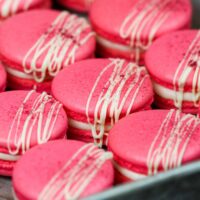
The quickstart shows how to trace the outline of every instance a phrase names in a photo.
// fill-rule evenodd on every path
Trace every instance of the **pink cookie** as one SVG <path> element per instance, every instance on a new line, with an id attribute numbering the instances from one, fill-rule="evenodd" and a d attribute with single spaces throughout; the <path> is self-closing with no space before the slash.
<path id="1" fill-rule="evenodd" d="M 200 73 L 199 69 L 200 65 L 199 59 L 200 55 L 199 49 L 200 45 L 200 31 L 192 30 L 187 31 L 181 31 L 166 35 L 156 41 L 149 50 L 149 51 L 146 55 L 145 63 L 147 68 L 151 74 L 154 85 L 156 96 L 156 100 L 155 102 L 158 107 L 166 109 L 175 108 L 181 109 L 185 112 L 194 114 L 198 113 L 200 96 L 200 78 L 199 80 Z"/>
<path id="2" fill-rule="evenodd" d="M 111 160 L 112 158 L 112 153 L 106 152 L 92 144 L 87 144 L 76 141 L 63 141 L 54 141 L 34 148 L 27 152 L 19 161 L 16 165 L 13 174 L 13 180 L 14 192 L 16 196 L 16 199 L 23 200 L 48 200 L 63 199 L 68 200 L 75 199 L 79 199 L 104 190 L 109 188 L 113 185 L 114 177 L 114 172 Z M 26 189 L 23 188 L 27 185 Z"/>
<path id="3" fill-rule="evenodd" d="M 67 122 L 67 118 L 61 104 L 52 97 L 44 92 L 41 94 L 36 92 L 32 90 L 33 91 L 15 91 L 0 93 L 0 114 L 0 132 L 1 130 L 0 139 L 0 175 L 12 175 L 13 167 L 20 156 L 24 154 L 26 151 L 34 146 L 44 143 L 50 140 L 61 139 L 66 138 Z"/>
<path id="4" fill-rule="evenodd" d="M 0 3 L 0 20 L 3 20 L 10 16 L 15 14 L 18 13 L 33 9 L 42 8 L 47 8 L 51 7 L 51 0 L 13 0 L 1 0 Z"/>
<path id="5" fill-rule="evenodd" d="M 4 91 L 6 87 L 6 83 L 7 75 L 1 63 L 0 64 L 0 92 Z"/>
<path id="6" fill-rule="evenodd" d="M 116 59 L 91 59 L 89 60 L 79 62 L 60 72 L 53 81 L 52 88 L 52 93 L 56 99 L 63 103 L 64 106 L 69 118 L 69 137 L 71 138 L 88 142 L 94 142 L 100 146 L 107 144 L 107 139 L 108 133 L 111 128 L 119 119 L 128 115 L 128 114 L 142 110 L 149 109 L 153 100 L 153 91 L 150 78 L 144 67 L 139 67 L 135 64 L 124 60 Z"/>
<path id="7" fill-rule="evenodd" d="M 76 61 L 84 59 L 89 57 L 93 57 L 95 46 L 95 39 L 94 34 L 91 30 L 90 26 L 85 19 L 80 18 L 67 12 L 61 12 L 49 10 L 36 10 L 17 15 L 5 21 L 0 28 L 0 57 L 8 73 L 8 84 L 11 89 L 28 89 L 37 88 L 38 92 L 44 90 L 49 92 L 52 78 L 63 68 Z"/>
<path id="8" fill-rule="evenodd" d="M 149 48 L 154 40 L 164 34 L 177 30 L 189 28 L 191 23 L 191 16 L 192 12 L 190 0 L 127 0 L 123 2 L 120 0 L 114 0 L 110 1 L 106 0 L 96 0 L 91 7 L 90 18 L 93 27 L 97 34 L 98 48 L 97 50 L 99 55 L 106 57 L 120 57 L 133 60 L 139 63 L 143 64 L 143 59 L 145 51 Z"/>
<path id="9" fill-rule="evenodd" d="M 76 10 L 80 12 L 88 12 L 94 0 L 58 0 L 59 4 L 63 6 L 71 9 Z"/>
<path id="10" fill-rule="evenodd" d="M 149 111 L 146 111 L 135 113 L 122 120 L 118 123 L 115 126 L 111 131 L 109 137 L 108 149 L 114 154 L 114 160 L 116 175 L 116 182 L 121 183 L 121 182 L 134 181 L 165 171 L 175 168 L 195 160 L 199 160 L 200 154 L 200 150 L 199 146 L 200 140 L 200 119 L 188 114 L 184 114 L 177 110 L 153 110 Z"/>

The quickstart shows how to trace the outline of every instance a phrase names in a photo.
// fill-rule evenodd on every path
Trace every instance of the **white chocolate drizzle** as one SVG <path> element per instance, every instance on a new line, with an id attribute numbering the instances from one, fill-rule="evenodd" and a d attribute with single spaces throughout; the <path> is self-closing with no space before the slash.
<path id="1" fill-rule="evenodd" d="M 131 12 L 129 13 L 123 22 L 120 28 L 120 34 L 121 38 L 125 39 L 129 39 L 130 37 L 130 44 L 129 42 L 130 47 L 135 48 L 135 60 L 138 64 L 140 60 L 140 56 L 141 52 L 146 51 L 152 43 L 155 38 L 156 34 L 160 27 L 161 27 L 171 14 L 172 12 L 171 6 L 174 2 L 174 0 L 152 0 L 148 1 L 144 0 L 138 0 L 138 1 Z M 142 34 L 147 31 L 148 41 L 146 41 L 142 38 Z"/>
<path id="2" fill-rule="evenodd" d="M 178 66 L 173 79 L 174 90 L 176 94 L 174 100 L 174 104 L 177 108 L 182 109 L 182 107 L 184 96 L 184 92 L 185 86 L 190 76 L 191 77 L 192 75 L 192 91 L 193 103 L 195 107 L 199 107 L 200 91 L 200 31 L 198 31 L 198 32 L 194 39 L 191 43 L 186 53 Z"/>
<path id="3" fill-rule="evenodd" d="M 61 12 L 49 28 L 46 33 L 43 34 L 26 54 L 23 60 L 24 73 L 32 74 L 36 82 L 43 82 L 47 75 L 54 77 L 63 67 L 63 66 L 67 66 L 75 62 L 75 58 L 77 50 L 89 40 L 94 34 L 90 29 L 89 25 L 85 19 L 77 17 L 76 15 L 70 14 L 67 12 Z M 38 67 L 38 62 L 41 62 L 41 66 Z M 30 58 L 31 62 L 27 62 Z"/>
<path id="4" fill-rule="evenodd" d="M 102 147 L 104 140 L 105 129 L 105 125 L 110 125 L 112 127 L 120 118 L 123 109 L 128 99 L 130 100 L 129 105 L 126 112 L 126 116 L 130 113 L 134 105 L 136 99 L 145 81 L 149 76 L 146 71 L 144 67 L 139 67 L 133 63 L 129 63 L 124 60 L 118 59 L 110 59 L 110 63 L 106 66 L 103 69 L 97 78 L 95 83 L 89 95 L 86 105 L 86 113 L 88 124 L 90 125 L 93 138 L 94 138 L 94 143 L 99 146 Z M 113 69 L 109 78 L 102 89 L 101 93 L 100 93 L 94 110 L 94 114 L 92 117 L 92 121 L 89 114 L 89 110 L 91 103 L 95 97 L 93 97 L 96 89 L 97 89 L 99 83 L 105 79 L 104 77 L 110 69 Z M 109 119 L 109 122 L 106 120 Z"/>
<path id="5" fill-rule="evenodd" d="M 62 109 L 62 104 L 55 100 L 51 96 L 44 92 L 36 97 L 35 98 L 32 104 L 32 107 L 29 106 L 29 101 L 33 98 L 32 95 L 36 92 L 32 89 L 26 96 L 21 105 L 17 111 L 15 116 L 10 127 L 7 140 L 7 145 L 8 151 L 10 155 L 14 155 L 16 156 L 20 154 L 20 151 L 23 155 L 31 146 L 31 141 L 33 133 L 37 136 L 36 138 L 37 144 L 41 144 L 47 142 L 50 138 L 53 132 L 61 107 Z"/>
<path id="6" fill-rule="evenodd" d="M 101 168 L 106 161 L 112 159 L 112 153 L 108 152 L 104 152 L 103 150 L 99 149 L 93 144 L 86 144 L 76 152 L 68 162 L 60 169 L 55 174 L 44 188 L 40 194 L 38 200 L 46 200 L 44 199 L 53 200 L 74 200 L 79 199 L 81 195 L 94 178 Z"/>
<path id="7" fill-rule="evenodd" d="M 19 9 L 26 10 L 29 8 L 32 2 L 32 0 L 24 0 L 26 1 L 22 0 L 0 0 L 1 9 L 0 10 L 0 15 L 5 18 L 6 17 L 7 17 L 16 13 Z"/>
<path id="8" fill-rule="evenodd" d="M 191 138 L 196 128 L 199 126 L 200 122 L 199 118 L 188 114 L 186 115 L 181 114 L 180 110 L 174 111 L 176 110 L 170 110 L 163 121 L 156 136 L 153 141 L 151 145 L 148 153 L 147 160 L 148 174 L 153 175 L 158 173 L 160 166 L 165 171 L 177 167 L 181 166 L 183 158 Z"/>

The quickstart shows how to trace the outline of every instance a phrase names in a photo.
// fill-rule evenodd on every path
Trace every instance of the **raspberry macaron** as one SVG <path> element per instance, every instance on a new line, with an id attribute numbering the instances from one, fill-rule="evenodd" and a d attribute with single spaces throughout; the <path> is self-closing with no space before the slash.
<path id="1" fill-rule="evenodd" d="M 167 109 L 176 108 L 180 109 L 184 112 L 188 113 L 197 114 L 199 109 L 200 91 L 200 72 L 199 70 L 200 64 L 199 60 L 200 56 L 200 31 L 194 30 L 190 30 L 186 31 L 180 31 L 172 33 L 162 37 L 155 42 L 149 50 L 146 55 L 145 60 L 146 66 L 152 78 L 155 92 L 156 93 L 155 102 L 156 106 L 160 108 Z"/>
<path id="2" fill-rule="evenodd" d="M 67 118 L 61 104 L 52 97 L 44 92 L 40 94 L 32 90 L 33 91 L 13 91 L 0 93 L 0 114 L 0 131 L 1 129 L 0 138 L 0 174 L 8 176 L 12 175 L 12 171 L 15 164 L 18 159 L 22 155 L 28 150 L 34 146 L 44 143 L 50 140 L 61 139 L 66 138 L 67 124 Z"/>
<path id="3" fill-rule="evenodd" d="M 6 87 L 7 77 L 6 71 L 5 70 L 1 63 L 0 64 L 0 78 L 1 76 L 0 81 L 0 92 L 4 91 Z"/>
<path id="4" fill-rule="evenodd" d="M 70 9 L 75 10 L 79 12 L 88 12 L 94 0 L 58 0 L 59 4 Z"/>
<path id="5" fill-rule="evenodd" d="M 14 193 L 17 200 L 25 200 L 29 199 L 34 200 L 47 200 L 64 199 L 68 200 L 84 198 L 95 193 L 97 193 L 109 188 L 113 185 L 114 177 L 114 172 L 111 160 L 112 160 L 112 153 L 106 152 L 102 149 L 98 149 L 94 144 L 87 144 L 80 142 L 79 141 L 67 141 L 53 141 L 34 148 L 27 152 L 18 162 L 15 167 L 13 175 L 13 181 Z M 24 189 L 25 185 L 29 186 L 25 189 Z"/>
<path id="6" fill-rule="evenodd" d="M 91 59 L 79 62 L 78 62 L 59 73 L 55 78 L 52 85 L 52 95 L 63 104 L 69 118 L 69 128 L 68 137 L 74 139 L 80 140 L 88 142 L 93 142 L 101 147 L 102 145 L 106 145 L 108 133 L 112 126 L 120 119 L 128 115 L 128 114 L 142 110 L 151 109 L 151 104 L 153 100 L 153 90 L 150 78 L 145 68 L 139 67 L 134 63 L 119 59 Z"/>
<path id="7" fill-rule="evenodd" d="M 50 92 L 51 82 L 52 79 L 60 70 L 77 61 L 88 58 L 93 57 L 95 46 L 95 37 L 90 26 L 85 20 L 67 12 L 61 12 L 50 10 L 35 10 L 16 15 L 2 23 L 0 29 L 0 58 L 8 73 L 8 84 L 9 88 L 22 90 L 35 88 L 38 91 L 45 91 Z"/>
<path id="8" fill-rule="evenodd" d="M 133 114 L 123 119 L 118 123 L 114 127 L 111 131 L 109 137 L 108 149 L 113 153 L 116 176 L 116 182 L 119 183 L 139 180 L 152 175 L 175 168 L 179 167 L 192 161 L 199 160 L 200 154 L 199 141 L 200 143 L 200 119 L 190 114 L 184 114 L 177 110 L 153 110 L 149 111 L 144 111 Z"/>
<path id="9" fill-rule="evenodd" d="M 15 14 L 23 12 L 28 10 L 35 9 L 46 8 L 50 8 L 51 6 L 51 0 L 13 0 L 1 0 L 0 3 L 0 20 L 3 20 Z"/>
<path id="10" fill-rule="evenodd" d="M 144 54 L 151 45 L 154 40 L 167 33 L 177 30 L 189 28 L 191 23 L 192 10 L 190 0 L 127 0 L 123 2 L 120 0 L 113 0 L 108 2 L 107 0 L 96 0 L 92 5 L 90 12 L 90 19 L 93 27 L 97 35 L 97 40 L 98 44 L 97 53 L 102 56 L 107 57 L 119 57 L 133 60 L 143 65 L 144 59 Z"/>

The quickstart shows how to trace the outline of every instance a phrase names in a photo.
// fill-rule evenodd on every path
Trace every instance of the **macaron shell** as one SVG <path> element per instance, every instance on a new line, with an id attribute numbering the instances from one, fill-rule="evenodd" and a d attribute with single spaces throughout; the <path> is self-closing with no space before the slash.
<path id="1" fill-rule="evenodd" d="M 28 93 L 28 91 L 11 91 L 9 92 L 5 92 L 0 94 L 0 103 L 1 101 L 0 110 L 1 113 L 0 118 L 0 128 L 1 132 L 0 137 L 0 146 L 6 150 L 8 153 L 7 145 L 8 145 L 7 141 L 9 132 L 11 128 L 11 125 L 17 112 Z M 52 134 L 50 138 L 51 139 L 59 139 L 64 138 L 66 134 L 67 124 L 67 118 L 64 110 L 62 108 L 59 112 L 59 114 L 56 119 L 56 124 L 53 128 Z M 23 114 L 22 117 L 18 132 L 21 133 L 24 127 L 24 122 L 28 115 L 30 114 L 31 108 L 33 105 L 33 100 L 40 95 L 38 94 L 40 93 L 33 93 L 30 100 L 26 104 L 26 111 L 28 112 Z M 30 145 L 31 147 L 37 144 L 38 144 L 38 137 L 37 133 L 38 127 L 35 125 L 33 129 L 32 133 L 36 133 L 31 135 L 31 143 Z M 51 104 L 50 102 L 46 107 L 45 109 L 43 118 L 46 118 L 50 108 Z M 15 147 L 14 142 L 14 137 L 12 137 L 10 141 L 10 146 L 14 148 Z M 47 122 L 43 119 L 43 129 L 44 127 L 44 123 L 46 123 Z"/>
<path id="2" fill-rule="evenodd" d="M 5 90 L 6 86 L 7 75 L 4 69 L 4 68 L 0 62 L 0 78 L 1 76 L 0 81 L 0 92 L 3 92 Z"/>
<path id="3" fill-rule="evenodd" d="M 148 70 L 151 75 L 153 80 L 157 83 L 168 88 L 173 89 L 173 80 L 177 69 L 180 63 L 184 57 L 188 49 L 198 32 L 197 30 L 189 30 L 185 31 L 178 31 L 161 37 L 155 41 L 146 54 L 145 59 L 145 63 Z M 185 91 L 191 91 L 193 78 L 192 73 L 191 73 L 186 82 L 186 84 L 184 88 Z M 158 57 L 158 53 L 159 55 L 159 60 Z"/>
<path id="4" fill-rule="evenodd" d="M 10 75 L 11 74 L 6 75 L 8 76 L 8 88 L 12 89 L 13 90 L 29 90 L 34 89 L 38 92 L 42 92 L 45 91 L 49 94 L 51 94 L 51 83 L 53 82 L 49 81 L 45 81 L 41 83 L 37 83 L 33 80 L 29 79 L 25 79 Z"/>
<path id="5" fill-rule="evenodd" d="M 123 119 L 118 123 L 114 127 L 110 132 L 108 145 L 108 149 L 113 152 L 114 156 L 114 160 L 121 166 L 138 173 L 146 175 L 148 174 L 147 161 L 147 157 L 152 143 L 157 135 L 162 123 L 169 112 L 169 110 L 153 110 L 151 111 L 146 111 L 135 113 Z M 200 125 L 195 130 L 190 139 L 186 149 L 183 157 L 182 164 L 188 163 L 193 160 L 197 160 L 200 155 L 199 145 L 198 144 L 200 140 L 199 138 L 200 130 Z M 157 170 L 164 171 L 160 164 Z M 174 122 L 170 121 L 169 123 L 171 128 Z"/>
<path id="6" fill-rule="evenodd" d="M 90 94 L 94 85 L 100 74 L 105 68 L 105 67 L 111 63 L 111 60 L 107 59 L 92 59 L 78 62 L 61 71 L 53 81 L 52 88 L 52 93 L 56 99 L 62 102 L 70 118 L 82 121 L 87 121 L 86 114 L 86 105 Z M 146 78 L 143 83 L 135 100 L 134 106 L 131 108 L 131 112 L 146 108 L 146 107 L 152 103 L 153 96 L 153 92 L 151 83 L 150 78 Z M 106 83 L 109 79 L 113 70 L 113 66 L 104 74 L 97 86 L 93 94 L 92 100 L 89 107 L 89 114 L 91 117 L 94 116 L 94 112 L 98 98 L 104 88 Z M 129 97 L 126 101 L 121 113 L 121 117 L 125 115 L 132 99 L 135 88 Z M 124 92 L 131 85 L 130 78 L 124 87 Z M 77 77 L 76 79 L 73 77 Z"/>
<path id="7" fill-rule="evenodd" d="M 92 1 L 95 1 L 93 0 L 58 0 L 59 3 L 63 6 L 76 10 L 80 12 L 87 12 L 89 9 L 92 3 Z"/>
<path id="8" fill-rule="evenodd" d="M 34 148 L 25 154 L 19 161 L 16 166 L 14 170 L 13 181 L 14 190 L 17 196 L 20 200 L 24 200 L 29 199 L 36 200 L 41 192 L 45 186 L 56 173 L 60 169 L 64 166 L 75 153 L 79 149 L 84 145 L 84 143 L 75 141 L 54 141 Z M 86 188 L 81 196 L 84 197 L 92 194 L 96 192 L 99 192 L 112 186 L 114 175 L 113 169 L 112 165 L 110 161 L 106 161 L 98 172 L 93 179 Z M 29 185 L 28 189 L 24 191 L 24 185 Z M 29 174 L 27 177 L 27 173 Z"/>
<path id="9" fill-rule="evenodd" d="M 106 0 L 96 0 L 92 5 L 90 12 L 90 19 L 95 31 L 100 35 L 110 40 L 115 42 L 127 44 L 130 38 L 125 41 L 121 38 L 119 34 L 121 25 L 127 16 L 132 10 L 138 1 L 139 0 L 127 0 L 122 3 L 121 0 L 114 0 L 109 2 Z M 163 23 L 159 29 L 156 34 L 156 38 L 168 32 L 186 28 L 190 28 L 192 11 L 191 6 L 191 2 L 188 0 L 178 0 L 171 8 L 172 12 L 169 18 Z M 148 36 L 143 31 L 140 38 L 147 39 Z M 104 16 L 102 19 L 102 15 Z"/>
<path id="10" fill-rule="evenodd" d="M 11 67 L 18 70 L 23 71 L 22 63 L 26 54 L 33 46 L 37 41 L 49 28 L 53 22 L 60 13 L 61 12 L 49 10 L 35 10 L 28 12 L 24 13 L 14 16 L 1 25 L 0 30 L 0 56 L 1 60 Z M 84 58 L 93 56 L 95 45 L 95 41 L 94 37 L 91 37 L 86 44 L 81 46 L 77 51 L 75 56 L 75 60 L 79 60 Z M 89 27 L 85 33 L 84 31 L 80 37 L 83 37 L 91 31 Z M 42 59 L 41 58 L 36 62 L 37 67 L 42 65 Z M 27 61 L 29 67 L 32 60 L 29 58 Z M 10 28 L 10 27 L 12 27 L 12 32 Z M 65 67 L 67 66 L 62 66 Z"/>

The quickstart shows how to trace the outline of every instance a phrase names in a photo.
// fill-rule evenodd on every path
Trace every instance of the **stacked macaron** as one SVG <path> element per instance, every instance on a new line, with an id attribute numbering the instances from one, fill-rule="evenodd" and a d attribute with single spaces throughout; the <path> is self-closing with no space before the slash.
<path id="1" fill-rule="evenodd" d="M 186 164 L 191 161 L 198 160 L 200 155 L 200 150 L 199 146 L 200 138 L 200 119 L 190 114 L 184 114 L 177 110 L 153 110 L 151 111 L 146 111 L 135 113 L 120 121 L 110 132 L 108 148 L 114 155 L 115 170 L 116 174 L 115 178 L 117 183 L 132 181 L 143 179 L 148 176 L 154 175 L 160 172 L 179 167 L 183 164 Z"/>
<path id="2" fill-rule="evenodd" d="M 191 113 L 195 114 L 199 113 L 200 87 L 200 70 L 199 72 L 200 62 L 199 60 L 200 56 L 200 32 L 196 30 L 190 30 L 186 31 L 181 31 L 166 35 L 156 41 L 149 50 L 146 56 L 145 62 L 148 70 L 151 75 L 153 81 L 154 89 L 156 94 L 156 98 L 155 103 L 157 107 L 166 109 L 175 108 L 180 109 L 187 113 Z M 157 55 L 159 52 L 159 59 L 157 59 Z"/>
<path id="3" fill-rule="evenodd" d="M 52 85 L 52 93 L 56 99 L 62 102 L 69 118 L 69 131 L 68 136 L 71 138 L 88 142 L 93 142 L 101 147 L 107 144 L 107 139 L 109 131 L 118 120 L 136 111 L 151 109 L 151 104 L 153 100 L 153 93 L 151 81 L 149 75 L 144 67 L 139 67 L 134 63 L 119 59 L 92 59 L 90 60 L 78 62 L 60 72 L 55 78 Z"/>
<path id="4" fill-rule="evenodd" d="M 90 26 L 85 20 L 67 12 L 61 12 L 49 10 L 36 10 L 17 15 L 5 21 L 0 28 L 0 59 L 2 62 L 8 73 L 8 85 L 10 89 L 37 89 L 37 91 L 45 91 L 50 92 L 52 78 L 62 69 L 75 62 L 76 61 L 88 58 L 93 57 L 95 46 L 95 38 Z"/>
<path id="5" fill-rule="evenodd" d="M 33 148 L 23 156 L 17 164 L 14 171 L 13 180 L 14 191 L 16 199 L 25 200 L 29 199 L 34 200 L 44 200 L 67 199 L 65 200 L 79 199 L 104 190 L 110 188 L 113 184 L 114 172 L 111 160 L 112 158 L 112 154 L 103 150 L 99 149 L 93 144 L 85 144 L 81 142 L 73 141 L 55 141 Z M 27 190 L 24 189 L 24 185 L 28 185 Z"/>
<path id="6" fill-rule="evenodd" d="M 123 2 L 120 0 L 113 0 L 108 2 L 107 0 L 96 0 L 93 4 L 90 13 L 90 19 L 97 36 L 98 47 L 97 51 L 100 56 L 109 57 L 119 57 L 133 60 L 139 63 L 143 64 L 144 60 L 144 54 L 151 45 L 154 40 L 167 33 L 177 30 L 189 28 L 191 24 L 191 4 L 189 0 L 127 0 Z"/>
<path id="7" fill-rule="evenodd" d="M 11 175 L 14 165 L 21 155 L 34 146 L 48 142 L 50 140 L 62 139 L 66 138 L 67 122 L 67 118 L 64 110 L 61 103 L 57 101 L 51 96 L 44 92 L 40 94 L 32 90 L 33 91 L 12 91 L 0 93 L 0 114 L 0 128 L 1 132 L 0 137 L 0 175 Z"/>

